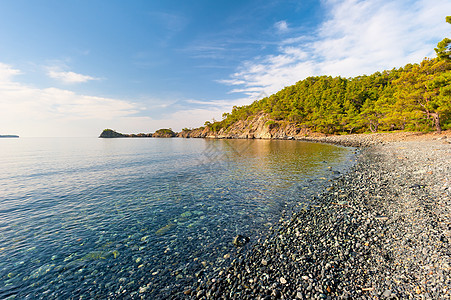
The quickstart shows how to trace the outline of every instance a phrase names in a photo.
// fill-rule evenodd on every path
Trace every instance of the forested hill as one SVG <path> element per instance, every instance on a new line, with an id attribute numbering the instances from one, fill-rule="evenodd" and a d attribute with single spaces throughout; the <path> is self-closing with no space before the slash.
<path id="1" fill-rule="evenodd" d="M 251 127 L 257 124 L 262 128 L 262 120 L 269 130 L 279 127 L 296 129 L 295 135 L 301 132 L 319 132 L 328 134 L 371 132 L 399 130 L 422 131 L 451 129 L 451 70 L 450 39 L 445 38 L 436 48 L 437 58 L 425 58 L 420 64 L 409 64 L 401 68 L 348 78 L 325 76 L 309 77 L 270 96 L 256 101 L 249 105 L 233 108 L 232 112 L 223 114 L 223 121 L 206 122 L 204 127 L 192 131 L 191 136 L 208 135 L 229 135 L 245 137 L 254 130 Z M 447 22 L 451 23 L 451 17 L 446 17 Z M 184 134 L 189 135 L 189 131 L 185 130 Z M 241 135 L 246 130 L 247 135 Z"/>
<path id="2" fill-rule="evenodd" d="M 409 130 L 422 131 L 447 129 L 451 128 L 451 63 L 446 60 L 433 59 L 425 59 L 419 64 L 409 64 L 402 68 L 351 78 L 323 76 L 307 78 L 272 95 L 246 106 L 234 107 L 231 113 L 224 113 L 222 121 L 205 124 L 207 128 L 214 132 L 225 132 L 239 121 L 249 122 L 257 116 L 265 115 L 267 125 L 273 127 L 286 122 L 293 123 L 298 127 L 321 133 L 355 133 L 368 131 Z"/>

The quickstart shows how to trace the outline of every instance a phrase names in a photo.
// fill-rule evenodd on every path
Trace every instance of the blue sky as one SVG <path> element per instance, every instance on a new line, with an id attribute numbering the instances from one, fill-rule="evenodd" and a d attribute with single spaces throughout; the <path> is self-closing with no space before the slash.
<path id="1" fill-rule="evenodd" d="M 160 128 L 199 127 L 207 120 L 218 119 L 235 105 L 247 104 L 312 75 L 354 76 L 402 66 L 410 62 L 419 62 L 423 57 L 435 57 L 433 49 L 444 36 L 450 37 L 451 26 L 445 22 L 446 13 L 451 11 L 451 2 L 447 0 L 389 1 L 374 0 L 284 1 L 165 1 L 73 0 L 61 1 L 1 0 L 0 5 L 0 134 L 18 134 L 22 136 L 96 136 L 105 128 L 112 128 L 124 133 L 153 132 Z"/>

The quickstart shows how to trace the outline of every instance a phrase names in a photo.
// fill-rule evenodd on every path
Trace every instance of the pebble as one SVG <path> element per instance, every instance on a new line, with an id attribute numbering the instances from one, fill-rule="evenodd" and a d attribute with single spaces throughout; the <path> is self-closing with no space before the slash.
<path id="1" fill-rule="evenodd" d="M 382 295 L 387 298 L 391 296 L 391 294 L 392 294 L 390 290 L 385 290 L 383 294 Z"/>
<path id="2" fill-rule="evenodd" d="M 199 281 L 197 298 L 215 299 L 236 297 L 242 299 L 272 298 L 297 299 L 360 298 L 411 298 L 415 296 L 436 299 L 445 299 L 450 293 L 450 268 L 436 267 L 449 265 L 449 244 L 443 241 L 449 229 L 443 221 L 450 215 L 451 205 L 450 189 L 443 190 L 443 182 L 451 172 L 451 162 L 442 158 L 451 155 L 451 147 L 442 143 L 405 142 L 387 143 L 371 142 L 371 137 L 360 142 L 368 147 L 359 152 L 358 163 L 353 169 L 333 182 L 333 188 L 313 199 L 310 206 L 282 219 L 280 226 L 271 228 L 267 238 L 253 245 L 251 251 L 239 253 L 231 266 L 218 276 L 214 284 L 208 281 Z M 409 189 L 410 186 L 421 186 L 422 188 Z M 426 282 L 420 282 L 421 278 L 427 278 Z M 417 172 L 424 169 L 428 172 Z"/>

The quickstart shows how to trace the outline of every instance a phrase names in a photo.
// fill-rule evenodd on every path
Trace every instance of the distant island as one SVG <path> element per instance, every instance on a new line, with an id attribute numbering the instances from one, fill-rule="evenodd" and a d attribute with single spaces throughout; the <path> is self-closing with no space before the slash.
<path id="1" fill-rule="evenodd" d="M 153 138 L 151 137 L 158 138 L 167 138 L 176 137 L 176 133 L 171 130 L 173 129 L 161 129 L 157 130 L 154 134 L 150 133 L 128 134 L 123 134 L 115 131 L 111 129 L 106 129 L 100 134 L 99 138 Z"/>
<path id="2" fill-rule="evenodd" d="M 17 135 L 0 135 L 0 138 L 19 138 L 19 136 Z"/>

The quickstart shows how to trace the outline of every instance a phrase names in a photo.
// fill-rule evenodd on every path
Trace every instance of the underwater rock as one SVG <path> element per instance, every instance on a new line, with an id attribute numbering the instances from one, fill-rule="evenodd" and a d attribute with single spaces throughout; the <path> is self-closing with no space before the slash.
<path id="1" fill-rule="evenodd" d="M 248 242 L 249 242 L 250 238 L 239 234 L 233 239 L 233 244 L 238 247 L 242 247 L 243 246 Z"/>
<path id="2" fill-rule="evenodd" d="M 46 274 L 51 271 L 51 269 L 56 265 L 54 264 L 46 264 L 38 268 L 31 273 L 29 277 L 32 278 L 37 278 Z"/>
<path id="3" fill-rule="evenodd" d="M 175 226 L 176 228 L 176 224 L 172 223 L 170 223 L 159 229 L 154 233 L 157 235 L 162 235 L 168 232 L 174 228 Z"/>
<path id="4" fill-rule="evenodd" d="M 179 216 L 182 218 L 188 218 L 192 216 L 192 213 L 189 211 L 183 213 Z"/>
<path id="5" fill-rule="evenodd" d="M 108 252 L 106 251 L 95 251 L 91 252 L 82 257 L 80 260 L 84 261 L 89 260 L 95 260 L 106 259 L 107 255 L 108 257 Z"/>

